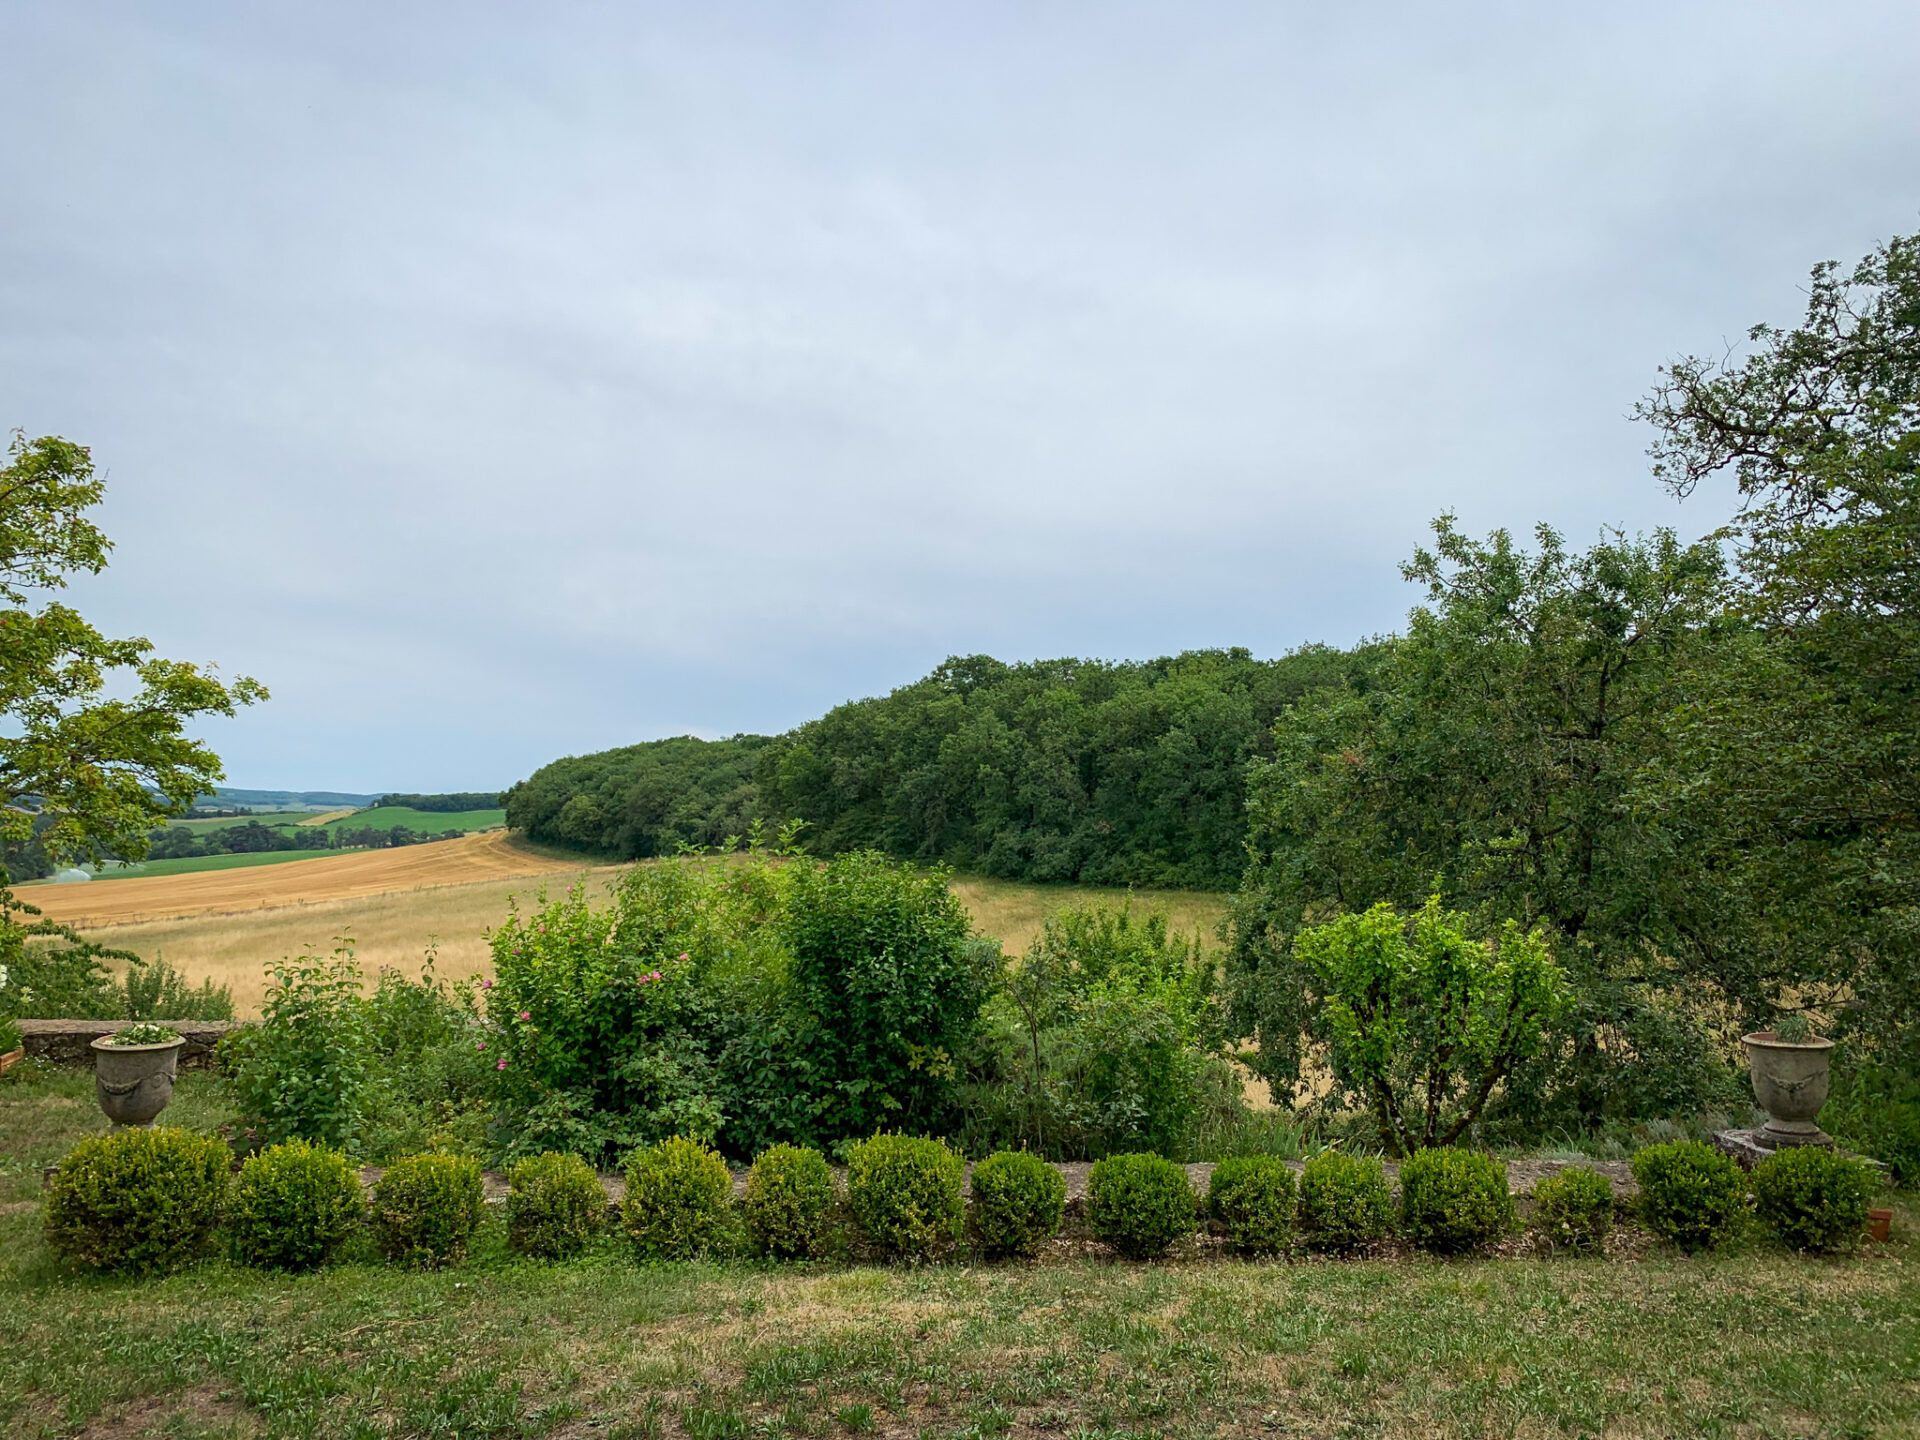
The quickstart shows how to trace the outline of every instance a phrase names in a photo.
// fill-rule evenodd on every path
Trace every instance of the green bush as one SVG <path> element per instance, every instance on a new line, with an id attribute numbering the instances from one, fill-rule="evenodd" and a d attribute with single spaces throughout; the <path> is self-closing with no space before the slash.
<path id="1" fill-rule="evenodd" d="M 1903 1187 L 1920 1186 L 1920 1074 L 1909 1068 L 1836 1055 L 1833 1067 L 1833 1094 L 1821 1113 L 1821 1124 L 1842 1143 L 1887 1164 L 1894 1182 Z"/>
<path id="2" fill-rule="evenodd" d="M 673 1137 L 636 1151 L 628 1162 L 621 1220 L 638 1256 L 651 1259 L 687 1259 L 726 1251 L 731 1237 L 732 1176 L 720 1156 L 701 1142 L 685 1137 Z"/>
<path id="3" fill-rule="evenodd" d="M 1210 1179 L 1207 1202 L 1209 1217 L 1221 1228 L 1230 1247 L 1244 1255 L 1272 1255 L 1286 1252 L 1292 1239 L 1297 1199 L 1297 1184 L 1292 1170 L 1285 1161 L 1273 1155 L 1253 1155 L 1225 1158 L 1215 1166 Z"/>
<path id="4" fill-rule="evenodd" d="M 228 1208 L 228 1231 L 236 1259 L 254 1267 L 299 1271 L 315 1268 L 332 1260 L 366 1215 L 357 1174 L 343 1154 L 296 1140 L 269 1147 L 247 1158 L 233 1183 Z"/>
<path id="5" fill-rule="evenodd" d="M 1733 1160 L 1702 1141 L 1675 1141 L 1646 1147 L 1632 1157 L 1632 1170 L 1640 1191 L 1637 1209 L 1642 1222 L 1654 1235 L 1689 1253 L 1719 1245 L 1732 1233 L 1743 1212 L 1747 1191 L 1745 1178 Z"/>
<path id="6" fill-rule="evenodd" d="M 847 1153 L 848 1203 L 853 1219 L 868 1243 L 881 1257 L 913 1263 L 935 1257 L 959 1238 L 963 1223 L 963 1189 L 965 1170 L 961 1157 L 940 1141 L 886 1133 L 850 1146 Z"/>
<path id="7" fill-rule="evenodd" d="M 1851 1248 L 1861 1237 L 1878 1177 L 1867 1163 L 1823 1148 L 1808 1146 L 1779 1151 L 1755 1165 L 1751 1178 L 1756 1215 L 1783 1244 L 1795 1249 L 1825 1254 Z"/>
<path id="8" fill-rule="evenodd" d="M 471 1158 L 444 1154 L 424 1154 L 400 1158 L 387 1168 L 374 1188 L 371 1207 L 377 1243 L 382 1254 L 390 1261 L 415 1268 L 433 1268 L 461 1259 L 483 1213 L 483 1189 L 479 1164 Z"/>
<path id="9" fill-rule="evenodd" d="M 989 1156 L 973 1166 L 968 1221 L 974 1247 L 988 1259 L 1031 1258 L 1061 1230 L 1066 1192 L 1065 1180 L 1057 1168 L 1040 1157 L 1024 1151 L 1002 1151 Z"/>
<path id="10" fill-rule="evenodd" d="M 830 1240 L 835 1190 L 832 1172 L 824 1156 L 812 1149 L 783 1144 L 770 1147 L 755 1160 L 747 1179 L 742 1208 L 749 1237 L 758 1252 L 780 1259 L 810 1259 L 825 1253 Z"/>
<path id="11" fill-rule="evenodd" d="M 1308 1159 L 1300 1177 L 1298 1220 L 1303 1241 L 1314 1250 L 1348 1253 L 1374 1244 L 1385 1236 L 1390 1222 L 1391 1198 L 1383 1167 L 1377 1159 L 1354 1157 L 1338 1151 L 1327 1151 Z"/>
<path id="12" fill-rule="evenodd" d="M 1514 1205 L 1508 1189 L 1504 1164 L 1488 1154 L 1449 1147 L 1434 1147 L 1413 1152 L 1400 1166 L 1401 1224 L 1407 1238 L 1422 1248 L 1442 1253 L 1462 1253 L 1483 1248 L 1509 1232 L 1514 1226 Z"/>
<path id="13" fill-rule="evenodd" d="M 205 1251 L 220 1220 L 227 1194 L 231 1153 L 221 1141 L 172 1127 L 126 1129 L 82 1141 L 67 1154 L 47 1187 L 44 1211 L 44 1232 L 52 1249 L 89 1268 L 136 1273 L 158 1273 L 199 1257 Z"/>
<path id="14" fill-rule="evenodd" d="M 608 1199 L 595 1171 L 577 1155 L 547 1152 L 515 1162 L 507 1172 L 510 1188 L 506 1207 L 508 1244 L 513 1250 L 536 1258 L 555 1260 L 570 1258 L 583 1250 L 607 1219 Z"/>
<path id="15" fill-rule="evenodd" d="M 360 995 L 361 974 L 349 943 L 343 942 L 330 958 L 306 955 L 267 966 L 270 982 L 260 1023 L 232 1031 L 218 1046 L 222 1063 L 231 1073 L 243 1118 L 268 1142 L 299 1138 L 342 1149 L 352 1149 L 366 1099 L 369 1076 L 369 1043 Z"/>
<path id="16" fill-rule="evenodd" d="M 1127 1259 L 1150 1259 L 1165 1254 L 1175 1242 L 1194 1233 L 1198 1218 L 1196 1201 L 1184 1167 L 1155 1154 L 1139 1153 L 1107 1157 L 1094 1164 L 1088 1179 L 1087 1216 L 1093 1233 Z"/>
<path id="17" fill-rule="evenodd" d="M 1607 1178 L 1592 1170 L 1575 1165 L 1539 1179 L 1533 1190 L 1533 1224 L 1544 1241 L 1553 1248 L 1596 1252 L 1602 1249 L 1612 1223 L 1614 1205 L 1612 1187 Z"/>

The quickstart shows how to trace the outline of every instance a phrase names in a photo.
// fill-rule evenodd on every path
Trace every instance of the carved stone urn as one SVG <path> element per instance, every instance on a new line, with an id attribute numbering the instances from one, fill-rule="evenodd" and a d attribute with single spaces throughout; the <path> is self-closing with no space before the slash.
<path id="1" fill-rule="evenodd" d="M 1814 1122 L 1829 1093 L 1832 1040 L 1809 1034 L 1804 1040 L 1782 1040 L 1771 1030 L 1751 1033 L 1743 1037 L 1756 1101 L 1771 1117 L 1755 1136 L 1761 1143 L 1777 1148 L 1811 1145 L 1831 1147 L 1834 1143 Z"/>
<path id="2" fill-rule="evenodd" d="M 171 1041 L 134 1045 L 113 1045 L 107 1036 L 91 1041 L 96 1067 L 96 1096 L 101 1109 L 116 1126 L 144 1126 L 152 1123 L 170 1102 L 176 1078 L 179 1053 L 184 1046 L 184 1038 L 176 1035 Z"/>

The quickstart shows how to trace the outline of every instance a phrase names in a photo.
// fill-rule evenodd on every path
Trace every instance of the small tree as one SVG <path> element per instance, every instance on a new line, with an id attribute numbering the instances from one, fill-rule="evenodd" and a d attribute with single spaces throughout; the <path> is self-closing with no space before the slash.
<path id="1" fill-rule="evenodd" d="M 1507 922 L 1493 943 L 1474 938 L 1467 915 L 1443 910 L 1437 895 L 1409 919 L 1385 903 L 1300 932 L 1295 948 L 1313 978 L 1330 1034 L 1333 1070 L 1339 1083 L 1362 1096 L 1376 1118 L 1384 1146 L 1395 1155 L 1453 1143 L 1476 1120 L 1499 1082 L 1542 1044 L 1544 1029 L 1563 1007 L 1565 984 L 1542 933 Z"/>

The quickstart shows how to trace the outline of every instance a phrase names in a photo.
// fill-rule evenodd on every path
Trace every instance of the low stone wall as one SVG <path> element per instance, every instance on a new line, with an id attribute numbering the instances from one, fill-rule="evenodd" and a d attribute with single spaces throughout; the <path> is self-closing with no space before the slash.
<path id="1" fill-rule="evenodd" d="M 23 1019 L 17 1022 L 26 1054 L 52 1063 L 91 1067 L 94 1058 L 90 1046 L 94 1039 L 115 1033 L 135 1022 L 120 1020 Z M 179 1032 L 186 1041 L 178 1062 L 183 1069 L 211 1067 L 213 1047 L 237 1026 L 236 1022 L 162 1020 L 157 1022 Z"/>

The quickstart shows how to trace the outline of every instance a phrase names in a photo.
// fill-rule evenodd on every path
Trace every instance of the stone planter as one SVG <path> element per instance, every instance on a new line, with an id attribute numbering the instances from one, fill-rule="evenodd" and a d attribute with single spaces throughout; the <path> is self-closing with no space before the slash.
<path id="1" fill-rule="evenodd" d="M 1798 1042 L 1780 1040 L 1769 1030 L 1742 1037 L 1748 1056 L 1752 1086 L 1757 1102 L 1771 1118 L 1755 1137 L 1775 1149 L 1807 1145 L 1832 1146 L 1833 1142 L 1814 1122 L 1829 1093 L 1831 1040 L 1815 1037 Z"/>
<path id="2" fill-rule="evenodd" d="M 185 1042 L 178 1036 L 170 1041 L 144 1045 L 117 1046 L 108 1044 L 106 1036 L 91 1042 L 95 1058 L 97 1100 L 103 1112 L 117 1126 L 142 1126 L 150 1124 L 169 1104 L 175 1081 L 179 1054 Z"/>

